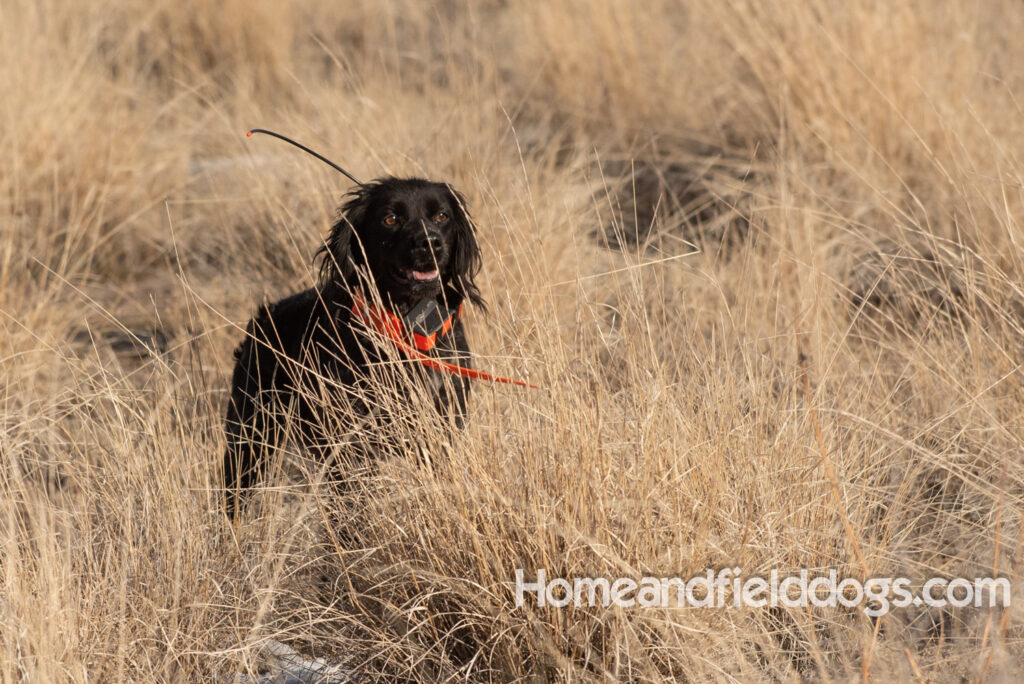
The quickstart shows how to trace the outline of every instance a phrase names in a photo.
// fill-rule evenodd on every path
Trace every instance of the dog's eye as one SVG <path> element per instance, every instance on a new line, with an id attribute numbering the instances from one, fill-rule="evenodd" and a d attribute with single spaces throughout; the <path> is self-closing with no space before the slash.
<path id="1" fill-rule="evenodd" d="M 388 214 L 383 220 L 384 225 L 389 226 L 389 227 L 394 226 L 398 223 L 398 217 L 394 214 Z"/>
<path id="2" fill-rule="evenodd" d="M 441 211 L 436 214 L 434 218 L 435 222 L 439 223 L 443 223 L 449 220 L 450 216 L 446 211 Z"/>

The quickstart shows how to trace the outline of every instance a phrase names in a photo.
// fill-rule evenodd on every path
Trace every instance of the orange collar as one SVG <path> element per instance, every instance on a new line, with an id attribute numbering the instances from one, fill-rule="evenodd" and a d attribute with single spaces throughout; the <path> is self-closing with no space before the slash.
<path id="1" fill-rule="evenodd" d="M 461 377 L 536 388 L 536 385 L 520 380 L 493 375 L 485 372 L 439 360 L 425 354 L 436 346 L 437 341 L 448 333 L 463 313 L 463 302 L 459 301 L 457 307 L 452 308 L 434 299 L 426 299 L 419 303 L 403 318 L 385 308 L 367 304 L 361 292 L 355 291 L 353 295 L 352 315 L 366 326 L 385 336 L 410 358 L 432 369 Z M 406 329 L 411 331 L 415 346 L 409 345 Z"/>
<path id="2" fill-rule="evenodd" d="M 354 316 L 370 327 L 391 339 L 397 336 L 401 339 L 407 339 L 406 330 L 411 330 L 416 349 L 422 352 L 428 352 L 434 348 L 439 338 L 444 337 L 451 329 L 454 323 L 462 315 L 463 305 L 461 301 L 456 308 L 448 307 L 434 299 L 425 299 L 413 308 L 405 317 L 401 317 L 386 308 L 373 305 L 368 305 L 360 292 L 354 292 L 352 310 Z"/>

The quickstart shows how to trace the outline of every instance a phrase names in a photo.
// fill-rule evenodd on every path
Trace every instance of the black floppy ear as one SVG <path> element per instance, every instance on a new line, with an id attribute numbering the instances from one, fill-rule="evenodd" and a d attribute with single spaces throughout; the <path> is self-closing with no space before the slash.
<path id="1" fill-rule="evenodd" d="M 454 220 L 450 228 L 452 237 L 451 254 L 443 279 L 452 285 L 459 293 L 486 311 L 486 305 L 475 282 L 482 264 L 481 252 L 475 236 L 476 229 L 468 210 L 464 197 L 452 187 L 448 186 L 454 213 Z"/>
<path id="2" fill-rule="evenodd" d="M 363 263 L 363 253 L 356 243 L 356 228 L 363 223 L 369 202 L 369 192 L 365 186 L 348 194 L 350 199 L 342 205 L 338 218 L 333 225 L 325 242 L 317 252 L 317 256 L 320 260 L 320 280 L 323 285 L 340 285 L 350 282 L 355 271 L 356 266 Z"/>

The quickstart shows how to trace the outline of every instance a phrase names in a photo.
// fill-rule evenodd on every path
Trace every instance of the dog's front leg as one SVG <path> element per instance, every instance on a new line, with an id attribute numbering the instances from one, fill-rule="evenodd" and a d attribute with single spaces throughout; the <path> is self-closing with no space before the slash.
<path id="1" fill-rule="evenodd" d="M 231 391 L 226 417 L 226 431 L 227 445 L 224 457 L 225 508 L 229 517 L 233 519 L 242 505 L 244 495 L 265 476 L 268 457 L 280 439 L 282 418 L 274 388 L 277 365 L 272 350 L 261 349 L 259 343 L 251 337 L 247 337 L 238 350 Z"/>
<path id="2" fill-rule="evenodd" d="M 436 376 L 433 381 L 436 387 L 435 409 L 447 421 L 453 422 L 456 428 L 463 429 L 468 411 L 468 399 L 470 391 L 470 379 L 435 372 Z M 439 347 L 442 356 L 465 368 L 472 368 L 472 361 L 464 327 L 460 321 L 455 324 L 448 343 Z"/>

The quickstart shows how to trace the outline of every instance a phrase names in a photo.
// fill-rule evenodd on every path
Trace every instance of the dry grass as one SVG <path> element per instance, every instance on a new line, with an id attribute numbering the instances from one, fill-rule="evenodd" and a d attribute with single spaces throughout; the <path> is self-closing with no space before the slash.
<path id="1" fill-rule="evenodd" d="M 273 638 L 308 654 L 342 659 L 367 680 L 718 681 L 896 679 L 1013 681 L 1023 673 L 1024 622 L 1018 609 L 898 610 L 874 623 L 854 610 L 566 609 L 512 607 L 514 569 L 546 568 L 550 576 L 696 575 L 710 567 L 741 566 L 746 575 L 833 568 L 854 577 L 1018 575 L 1024 500 L 1024 109 L 1024 15 L 1019 2 L 717 1 L 591 2 L 274 2 L 13 0 L 0 4 L 0 369 L 0 677 L 5 681 L 223 681 L 260 663 L 261 645 Z M 292 133 L 365 178 L 391 173 L 449 179 L 466 193 L 481 228 L 491 315 L 471 312 L 471 338 L 481 366 L 544 383 L 543 392 L 477 385 L 469 429 L 448 444 L 426 423 L 405 436 L 438 445 L 427 467 L 410 456 L 379 464 L 342 497 L 282 473 L 243 524 L 231 528 L 217 510 L 222 418 L 232 348 L 257 301 L 309 286 L 313 253 L 345 186 L 344 179 L 280 143 L 241 135 L 256 124 Z M 811 419 L 818 419 L 834 488 Z"/>

